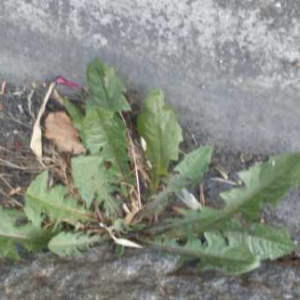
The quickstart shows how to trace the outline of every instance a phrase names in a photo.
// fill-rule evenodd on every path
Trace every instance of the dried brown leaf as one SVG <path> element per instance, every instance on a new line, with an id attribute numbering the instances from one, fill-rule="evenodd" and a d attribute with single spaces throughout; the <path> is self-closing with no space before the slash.
<path id="1" fill-rule="evenodd" d="M 22 188 L 21 187 L 17 187 L 13 189 L 9 192 L 9 196 L 13 196 L 17 194 L 20 194 L 22 192 Z"/>
<path id="2" fill-rule="evenodd" d="M 45 120 L 45 137 L 52 141 L 57 147 L 59 151 L 64 152 L 76 154 L 81 154 L 85 152 L 85 149 L 83 145 L 80 141 L 78 131 L 74 127 L 70 118 L 65 112 L 57 112 L 49 114 Z"/>
<path id="3" fill-rule="evenodd" d="M 7 86 L 7 82 L 8 81 L 4 80 L 1 85 L 0 94 L 0 95 L 4 95 L 5 94 L 6 84 Z"/>
<path id="4" fill-rule="evenodd" d="M 58 91 L 54 89 L 53 93 L 52 94 L 52 98 L 56 101 L 61 105 L 63 106 L 64 104 L 64 100 L 62 96 L 60 95 Z"/>
<path id="5" fill-rule="evenodd" d="M 49 87 L 45 96 L 42 104 L 38 113 L 36 120 L 34 124 L 31 140 L 30 145 L 30 147 L 39 160 L 43 159 L 42 158 L 42 134 L 40 125 L 40 121 L 45 111 L 46 107 L 47 104 L 54 88 L 55 88 L 55 82 L 52 82 L 49 86 Z"/>

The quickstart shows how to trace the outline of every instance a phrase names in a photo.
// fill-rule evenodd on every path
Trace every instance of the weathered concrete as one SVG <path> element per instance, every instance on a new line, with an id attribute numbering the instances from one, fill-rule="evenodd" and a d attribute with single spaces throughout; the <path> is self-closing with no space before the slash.
<path id="1" fill-rule="evenodd" d="M 196 276 L 191 273 L 184 275 L 175 275 L 171 273 L 175 267 L 176 261 L 173 257 L 163 256 L 150 252 L 130 251 L 128 255 L 117 260 L 98 251 L 83 259 L 75 261 L 59 260 L 47 255 L 41 255 L 38 260 L 24 262 L 12 268 L 8 263 L 0 262 L 0 300 L 22 300 L 69 300 L 78 299 L 83 300 L 87 299 L 94 300 L 138 300 L 142 299 L 149 300 L 239 300 L 243 299 L 252 300 L 293 300 L 300 299 L 300 270 L 296 267 L 289 267 L 283 264 L 273 264 L 267 268 L 263 267 L 257 271 L 238 277 L 223 276 L 219 274 L 206 272 Z"/>
<path id="2" fill-rule="evenodd" d="M 196 137 L 200 143 L 216 142 L 234 150 L 246 150 L 250 152 L 276 152 L 284 150 L 300 150 L 300 110 L 298 95 L 300 90 L 298 61 L 300 57 L 300 2 L 277 0 L 183 0 L 179 1 L 163 0 L 93 0 L 2 0 L 0 7 L 0 77 L 5 77 L 15 83 L 31 78 L 45 80 L 60 75 L 83 82 L 86 64 L 95 56 L 116 67 L 128 87 L 139 90 L 143 94 L 155 87 L 163 88 L 170 103 L 179 110 L 182 122 Z M 253 273 L 236 278 L 206 273 L 196 276 L 170 276 L 166 274 L 175 267 L 175 258 L 162 256 L 149 252 L 133 253 L 118 260 L 114 257 L 103 257 L 98 253 L 78 261 L 63 261 L 50 255 L 40 255 L 35 259 L 12 265 L 5 261 L 0 262 L 0 299 L 165 299 L 249 299 L 253 300 L 300 299 L 300 266 L 275 263 L 269 263 Z M 292 192 L 276 211 L 268 211 L 267 220 L 287 227 L 293 237 L 300 245 L 299 200 L 299 190 Z M 12 113 L 27 100 L 11 101 L 11 106 L 16 106 Z M 227 155 L 223 158 L 236 171 Z"/>
<path id="3" fill-rule="evenodd" d="M 217 142 L 235 149 L 244 149 L 255 152 L 291 150 L 300 150 L 300 117 L 299 94 L 300 86 L 298 77 L 299 69 L 296 63 L 300 57 L 299 45 L 300 37 L 300 1 L 249 0 L 245 1 L 229 0 L 188 0 L 184 1 L 156 0 L 123 1 L 97 0 L 2 0 L 0 8 L 0 75 L 16 80 L 32 78 L 45 79 L 61 74 L 74 79 L 84 80 L 84 70 L 88 61 L 95 56 L 100 56 L 108 63 L 116 66 L 128 86 L 144 92 L 154 87 L 162 87 L 166 92 L 168 101 L 180 110 L 182 122 L 192 130 L 201 142 Z"/>

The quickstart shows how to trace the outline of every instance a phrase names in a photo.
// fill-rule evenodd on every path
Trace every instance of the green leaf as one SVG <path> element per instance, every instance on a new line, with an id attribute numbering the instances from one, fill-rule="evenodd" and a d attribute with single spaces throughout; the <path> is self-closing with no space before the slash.
<path id="1" fill-rule="evenodd" d="M 79 221 L 84 222 L 88 222 L 97 220 L 96 216 L 79 205 L 77 199 L 67 195 L 68 191 L 66 187 L 59 185 L 50 189 L 47 187 L 48 177 L 48 172 L 46 171 L 37 176 L 26 191 L 25 202 L 25 206 L 24 210 L 28 219 L 32 222 L 35 227 L 41 227 L 41 224 L 45 215 L 49 216 L 51 220 L 57 224 L 64 221 L 73 224 L 77 223 Z"/>
<path id="2" fill-rule="evenodd" d="M 82 129 L 84 116 L 78 108 L 78 107 L 73 104 L 69 99 L 65 97 L 64 100 L 64 105 L 68 113 L 71 117 L 73 126 L 74 126 L 80 133 Z"/>
<path id="3" fill-rule="evenodd" d="M 89 111 L 86 116 L 84 121 L 83 136 L 83 141 L 85 145 L 90 151 L 93 154 L 99 154 L 103 160 L 112 162 L 119 172 L 123 179 L 129 177 L 130 173 L 129 162 L 128 163 L 127 151 L 126 128 L 119 118 L 111 112 L 104 109 L 95 108 Z"/>
<path id="4" fill-rule="evenodd" d="M 291 187 L 299 186 L 300 180 L 300 154 L 286 154 L 270 157 L 269 161 L 264 163 L 259 163 L 248 170 L 239 173 L 239 177 L 243 180 L 245 186 L 241 188 L 235 188 L 220 195 L 225 200 L 226 206 L 226 213 L 230 214 L 238 212 L 243 213 L 243 215 L 250 219 L 254 219 L 258 214 L 265 203 L 276 205 L 283 197 Z"/>
<path id="5" fill-rule="evenodd" d="M 163 93 L 159 90 L 155 90 L 148 95 L 142 112 L 138 118 L 138 131 L 140 135 L 145 141 L 147 146 L 146 155 L 152 166 L 151 175 L 154 190 L 156 190 L 159 184 L 160 176 L 168 175 L 168 167 L 171 160 L 175 161 L 178 160 L 179 150 L 179 145 L 182 140 L 182 132 L 177 120 L 177 116 L 170 107 L 165 104 Z"/>
<path id="6" fill-rule="evenodd" d="M 90 96 L 87 104 L 89 107 L 94 106 L 106 109 L 112 112 L 126 111 L 130 111 L 130 106 L 126 100 L 123 93 L 125 89 L 120 80 L 116 75 L 114 69 L 106 66 L 102 63 L 100 59 L 97 58 L 92 61 L 88 67 L 87 72 L 87 78 L 89 89 Z"/>
<path id="7" fill-rule="evenodd" d="M 166 188 L 164 190 L 153 196 L 150 200 L 143 208 L 139 213 L 139 217 L 143 218 L 144 217 L 148 217 L 152 215 L 156 215 L 157 216 L 162 213 L 172 198 L 173 197 L 174 199 L 174 194 L 179 193 L 186 185 L 186 179 L 177 174 L 176 174 L 171 176 L 171 177 L 167 179 L 168 181 Z"/>
<path id="8" fill-rule="evenodd" d="M 238 224 L 234 224 L 232 223 L 222 232 L 224 236 L 229 238 L 232 242 L 231 243 L 236 246 L 241 245 L 245 245 L 254 255 L 258 257 L 262 260 L 269 259 L 273 260 L 288 254 L 295 251 L 296 247 L 295 243 L 291 239 L 286 230 L 279 228 L 272 228 L 265 225 L 259 224 L 254 224 L 249 228 L 247 229 Z"/>
<path id="9" fill-rule="evenodd" d="M 245 246 L 256 256 L 261 260 L 270 259 L 275 259 L 292 252 L 295 250 L 295 244 L 284 229 L 277 228 L 273 228 L 260 224 L 255 223 L 250 226 L 243 226 L 235 220 L 229 219 L 229 215 L 226 221 L 221 211 L 205 207 L 200 210 L 202 211 L 184 210 L 179 211 L 185 216 L 181 219 L 176 218 L 168 220 L 156 228 L 156 234 L 166 231 L 163 225 L 169 228 L 168 234 L 172 236 L 181 237 L 194 236 L 198 236 L 204 233 L 207 234 L 208 232 L 215 233 L 217 232 L 213 230 L 218 230 L 229 241 L 231 246 L 239 247 L 240 246 Z"/>
<path id="10" fill-rule="evenodd" d="M 118 190 L 117 186 L 118 180 L 112 169 L 106 169 L 103 159 L 97 156 L 82 156 L 80 157 L 76 157 L 72 159 L 72 172 L 75 186 L 79 189 L 80 194 L 87 204 L 87 208 L 91 206 L 93 200 L 96 199 L 99 204 L 103 204 L 105 210 L 109 216 L 117 217 L 120 213 L 120 203 L 111 195 Z"/>
<path id="11" fill-rule="evenodd" d="M 225 240 L 221 235 L 213 233 L 205 233 L 206 242 L 202 243 L 199 239 L 195 238 L 194 239 L 190 238 L 185 244 L 181 243 L 174 239 L 170 239 L 164 236 L 160 242 L 157 238 L 156 242 L 149 243 L 157 249 L 173 253 L 180 254 L 182 258 L 181 262 L 192 260 L 196 258 L 201 258 L 197 265 L 200 270 L 219 270 L 225 272 L 226 274 L 237 275 L 251 271 L 259 267 L 260 263 L 257 257 L 250 252 L 245 246 L 238 246 L 236 247 L 231 245 L 231 239 L 227 244 Z"/>
<path id="12" fill-rule="evenodd" d="M 204 231 L 215 229 L 224 226 L 228 220 L 229 216 L 226 215 L 227 219 L 223 214 L 223 211 L 207 207 L 202 207 L 201 211 L 197 210 L 185 209 L 178 210 L 184 216 L 180 218 L 173 218 L 167 219 L 157 224 L 151 225 L 142 230 L 147 234 L 156 235 L 161 234 L 165 232 L 174 236 L 184 236 L 189 234 L 193 232 L 199 234 L 206 232 Z"/>
<path id="13" fill-rule="evenodd" d="M 237 213 L 241 213 L 250 219 L 256 217 L 264 203 L 277 204 L 291 187 L 299 186 L 300 180 L 300 154 L 286 154 L 272 157 L 267 162 L 258 164 L 246 171 L 239 173 L 245 184 L 243 188 L 235 188 L 220 195 L 226 201 L 226 206 L 220 210 L 214 210 L 206 208 L 201 209 L 201 212 L 194 212 L 185 214 L 183 218 L 175 218 L 163 221 L 160 225 L 148 226 L 147 231 L 154 233 L 160 233 L 185 226 L 196 226 L 198 231 L 203 232 L 209 229 L 219 227 L 233 215 Z"/>
<path id="14" fill-rule="evenodd" d="M 180 193 L 177 194 L 177 195 L 181 201 L 181 202 L 185 204 L 185 206 L 193 210 L 198 210 L 202 208 L 202 205 L 196 197 L 186 189 L 182 189 Z"/>
<path id="15" fill-rule="evenodd" d="M 96 243 L 103 241 L 100 236 L 90 236 L 86 234 L 79 233 L 61 232 L 50 240 L 48 247 L 50 251 L 62 257 L 69 256 L 74 257 L 82 256 L 82 252 L 87 251 L 90 247 Z"/>
<path id="16" fill-rule="evenodd" d="M 0 257 L 8 257 L 14 259 L 20 259 L 17 249 L 16 245 L 19 244 L 26 248 L 27 250 L 32 251 L 37 251 L 46 246 L 48 242 L 53 234 L 49 231 L 44 230 L 37 228 L 30 224 L 27 224 L 23 226 L 16 226 L 17 219 L 21 217 L 26 217 L 23 213 L 16 211 L 5 210 L 0 207 Z"/>
<path id="17" fill-rule="evenodd" d="M 165 208 L 174 195 L 175 193 L 178 197 L 182 197 L 182 190 L 191 182 L 193 186 L 197 184 L 203 177 L 209 166 L 211 161 L 212 149 L 211 147 L 201 147 L 184 156 L 186 157 L 175 167 L 174 171 L 178 172 L 180 174 L 173 174 L 167 180 L 167 185 L 165 189 L 153 197 L 152 201 L 147 204 L 139 214 L 141 217 L 148 216 L 150 214 L 154 214 L 158 215 L 163 212 Z"/>
<path id="18" fill-rule="evenodd" d="M 205 173 L 208 169 L 211 161 L 212 152 L 212 148 L 210 147 L 201 147 L 197 149 L 186 155 L 182 161 L 175 167 L 174 171 L 179 172 L 181 176 L 189 179 L 192 181 L 193 185 L 196 185 L 203 177 Z"/>

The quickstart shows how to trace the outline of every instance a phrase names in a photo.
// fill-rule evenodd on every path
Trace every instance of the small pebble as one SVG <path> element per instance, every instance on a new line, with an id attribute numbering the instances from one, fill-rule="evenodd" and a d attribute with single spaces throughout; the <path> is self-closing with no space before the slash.
<path id="1" fill-rule="evenodd" d="M 278 1 L 275 5 L 276 8 L 281 8 L 281 3 L 279 2 Z"/>
<path id="2" fill-rule="evenodd" d="M 24 112 L 24 110 L 21 104 L 18 104 L 18 108 L 21 114 L 25 113 Z"/>

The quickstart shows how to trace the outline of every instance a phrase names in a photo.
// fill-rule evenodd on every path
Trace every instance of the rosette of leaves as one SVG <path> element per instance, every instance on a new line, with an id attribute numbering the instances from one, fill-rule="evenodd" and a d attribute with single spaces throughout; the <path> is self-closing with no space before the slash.
<path id="1" fill-rule="evenodd" d="M 295 250 L 295 244 L 284 229 L 272 227 L 259 223 L 259 215 L 265 204 L 272 205 L 278 204 L 290 188 L 298 186 L 300 181 L 300 154 L 286 154 L 270 157 L 268 161 L 259 163 L 247 170 L 238 174 L 244 185 L 220 194 L 224 201 L 224 207 L 217 209 L 201 205 L 191 192 L 202 179 L 209 167 L 213 149 L 207 146 L 199 148 L 186 155 L 180 155 L 179 147 L 182 140 L 182 131 L 175 113 L 165 102 L 163 92 L 157 89 L 149 93 L 136 122 L 129 123 L 131 108 L 124 95 L 124 87 L 112 68 L 106 66 L 99 59 L 95 59 L 88 67 L 87 76 L 89 95 L 86 101 L 84 112 L 65 98 L 65 107 L 72 119 L 74 126 L 78 131 L 87 151 L 84 155 L 73 157 L 71 163 L 73 186 L 49 185 L 49 175 L 46 171 L 37 176 L 27 189 L 23 212 L 0 209 L 0 256 L 18 259 L 18 244 L 30 251 L 37 251 L 44 247 L 61 256 L 78 256 L 95 244 L 114 242 L 120 247 L 151 248 L 181 255 L 180 262 L 195 261 L 199 270 L 219 270 L 229 274 L 239 274 L 251 271 L 259 266 L 261 261 L 276 259 Z M 133 145 L 138 143 L 143 150 L 144 172 L 148 172 L 148 176 L 142 176 L 135 157 L 131 154 Z M 168 210 L 173 200 L 182 207 L 171 214 Z"/>

